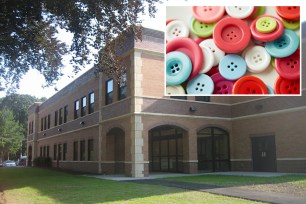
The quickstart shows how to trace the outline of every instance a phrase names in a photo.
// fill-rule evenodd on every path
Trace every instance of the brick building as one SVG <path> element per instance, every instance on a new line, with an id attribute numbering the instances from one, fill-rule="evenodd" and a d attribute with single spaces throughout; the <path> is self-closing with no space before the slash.
<path id="1" fill-rule="evenodd" d="M 146 176 L 152 172 L 180 172 L 189 173 L 219 171 L 266 171 L 289 172 L 306 172 L 306 92 L 304 84 L 302 97 L 223 97 L 219 96 L 211 97 L 196 96 L 180 97 L 164 97 L 164 33 L 144 28 L 143 42 L 135 42 L 132 37 L 127 41 L 124 54 L 128 68 L 123 81 L 119 84 L 101 74 L 95 74 L 94 69 L 90 70 L 43 103 L 35 103 L 29 108 L 28 155 L 30 161 L 39 156 L 52 158 L 52 166 L 64 169 L 85 172 L 107 174 L 123 174 L 134 177 L 141 177 Z M 306 81 L 304 74 L 302 79 Z"/>

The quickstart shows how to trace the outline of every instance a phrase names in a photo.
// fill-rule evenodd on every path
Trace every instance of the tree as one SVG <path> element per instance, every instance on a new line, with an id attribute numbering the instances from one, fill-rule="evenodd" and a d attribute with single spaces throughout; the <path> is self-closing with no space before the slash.
<path id="1" fill-rule="evenodd" d="M 16 89 L 22 76 L 30 69 L 37 69 L 45 78 L 46 82 L 46 86 L 53 85 L 56 80 L 62 75 L 62 58 L 67 54 L 72 56 L 71 62 L 74 68 L 74 72 L 78 72 L 83 66 L 91 62 L 90 56 L 92 49 L 100 50 L 103 46 L 107 45 L 109 41 L 124 31 L 132 33 L 135 39 L 141 39 L 141 30 L 138 26 L 141 22 L 139 16 L 145 12 L 147 7 L 150 16 L 153 16 L 156 11 L 156 3 L 161 0 L 54 0 L 0 0 L 0 89 L 7 90 Z M 57 37 L 59 29 L 63 29 L 73 34 L 72 44 L 68 46 L 68 42 L 59 41 Z M 110 70 L 121 69 L 117 67 L 118 63 L 109 63 L 111 60 L 103 59 L 99 61 L 105 67 Z M 120 60 L 111 56 L 115 53 L 114 49 L 106 49 L 110 53 L 111 59 Z M 99 56 L 94 54 L 94 62 L 98 63 Z M 119 42 L 126 40 L 121 36 Z"/>
<path id="2" fill-rule="evenodd" d="M 14 119 L 13 112 L 7 109 L 2 109 L 4 110 L 0 110 L 0 158 L 3 162 L 5 155 L 14 154 L 20 149 L 22 141 L 24 140 L 23 133 L 23 129 L 21 125 L 17 122 Z"/>

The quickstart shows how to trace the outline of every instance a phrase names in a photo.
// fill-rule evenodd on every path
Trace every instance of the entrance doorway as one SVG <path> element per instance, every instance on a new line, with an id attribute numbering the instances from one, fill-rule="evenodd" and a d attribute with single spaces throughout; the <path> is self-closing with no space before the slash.
<path id="1" fill-rule="evenodd" d="M 253 167 L 253 171 L 264 172 L 275 172 L 276 170 L 276 154 L 275 137 L 273 136 L 265 136 L 263 137 L 253 137 L 251 138 L 252 146 L 252 151 Z"/>

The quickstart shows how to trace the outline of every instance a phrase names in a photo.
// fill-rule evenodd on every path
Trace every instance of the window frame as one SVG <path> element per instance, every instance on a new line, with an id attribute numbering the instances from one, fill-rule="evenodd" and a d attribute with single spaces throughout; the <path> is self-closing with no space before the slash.
<path id="1" fill-rule="evenodd" d="M 64 108 L 64 123 L 68 122 L 67 121 L 68 115 L 68 106 L 67 104 Z"/>
<path id="2" fill-rule="evenodd" d="M 81 117 L 85 116 L 86 115 L 87 101 L 87 97 L 85 96 L 84 95 L 81 99 Z"/>
<path id="3" fill-rule="evenodd" d="M 106 84 L 105 87 L 106 87 L 105 90 L 105 104 L 107 105 L 113 103 L 113 99 L 114 85 L 114 80 L 112 79 L 110 79 L 106 81 L 105 84 Z M 109 91 L 109 86 L 110 88 L 109 84 L 112 83 L 112 89 L 113 90 Z"/>
<path id="4" fill-rule="evenodd" d="M 48 114 L 48 120 L 47 125 L 47 129 L 50 129 L 51 123 L 51 114 Z"/>
<path id="5" fill-rule="evenodd" d="M 120 80 L 118 87 L 118 100 L 121 100 L 127 97 L 127 76 L 126 72 L 124 72 Z M 124 90 L 126 91 L 123 91 Z"/>
<path id="6" fill-rule="evenodd" d="M 94 112 L 94 106 L 95 100 L 95 96 L 94 92 L 92 92 L 88 94 L 89 105 L 88 106 L 88 114 L 90 114 Z"/>
<path id="7" fill-rule="evenodd" d="M 75 119 L 79 118 L 79 114 L 80 104 L 79 99 L 78 99 L 74 101 L 74 119 Z"/>
<path id="8" fill-rule="evenodd" d="M 59 118 L 58 117 L 59 124 L 60 126 L 63 122 L 63 108 L 60 108 L 58 112 L 59 112 L 58 116 Z"/>
<path id="9" fill-rule="evenodd" d="M 58 124 L 58 110 L 55 111 L 54 123 L 54 127 L 56 127 Z"/>

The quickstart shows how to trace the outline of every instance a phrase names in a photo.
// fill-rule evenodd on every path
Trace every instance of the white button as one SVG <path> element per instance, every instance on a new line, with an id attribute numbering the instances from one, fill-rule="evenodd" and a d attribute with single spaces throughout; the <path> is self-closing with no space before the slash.
<path id="1" fill-rule="evenodd" d="M 184 89 L 181 85 L 178 85 L 174 86 L 166 86 L 166 94 L 169 95 L 179 95 L 186 94 Z"/>
<path id="2" fill-rule="evenodd" d="M 182 21 L 178 20 L 175 20 L 171 22 L 166 26 L 166 40 L 169 41 L 175 38 L 180 37 L 188 37 L 189 35 L 189 30 L 187 25 Z"/>
<path id="3" fill-rule="evenodd" d="M 202 68 L 199 72 L 200 73 L 205 73 L 207 72 L 213 67 L 214 63 L 214 55 L 211 49 L 210 49 L 206 46 L 202 44 L 198 45 L 201 47 L 204 57 L 204 62 Z"/>
<path id="4" fill-rule="evenodd" d="M 271 57 L 264 47 L 260 46 L 255 46 L 248 49 L 245 54 L 245 59 L 247 66 L 248 71 L 252 72 L 253 73 L 259 73 L 263 71 L 270 65 Z"/>
<path id="5" fill-rule="evenodd" d="M 225 52 L 218 48 L 215 44 L 213 39 L 209 39 L 202 41 L 199 45 L 200 47 L 205 46 L 209 48 L 213 53 L 214 57 L 214 61 L 213 66 L 214 66 L 218 65 L 221 59 L 225 56 Z"/>
<path id="6" fill-rule="evenodd" d="M 254 9 L 254 6 L 226 6 L 225 8 L 228 15 L 235 18 L 243 19 L 249 17 L 252 13 Z"/>

